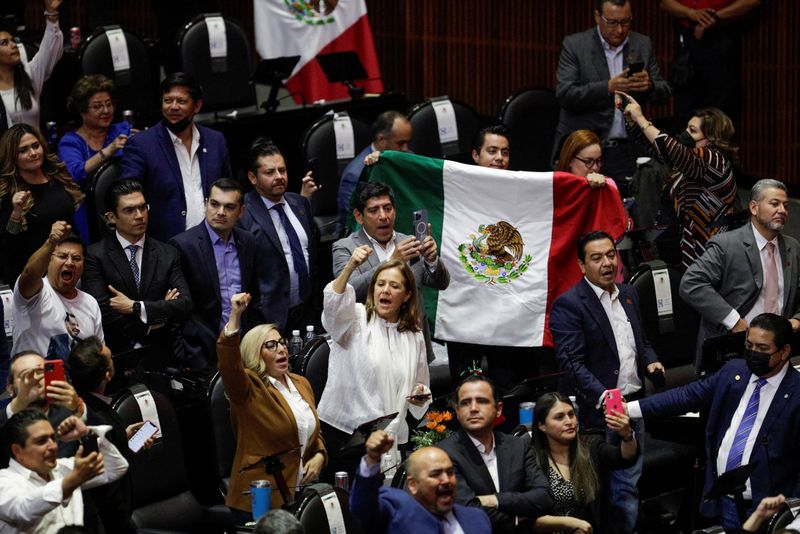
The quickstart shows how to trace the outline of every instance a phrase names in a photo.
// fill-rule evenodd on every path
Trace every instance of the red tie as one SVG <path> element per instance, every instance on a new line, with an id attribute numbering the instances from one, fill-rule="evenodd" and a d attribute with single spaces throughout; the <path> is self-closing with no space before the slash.
<path id="1" fill-rule="evenodd" d="M 763 293 L 764 297 L 764 311 L 768 313 L 780 314 L 779 300 L 778 275 L 777 264 L 775 254 L 775 244 L 772 242 L 767 242 L 766 246 L 767 256 L 765 264 L 764 275 Z"/>

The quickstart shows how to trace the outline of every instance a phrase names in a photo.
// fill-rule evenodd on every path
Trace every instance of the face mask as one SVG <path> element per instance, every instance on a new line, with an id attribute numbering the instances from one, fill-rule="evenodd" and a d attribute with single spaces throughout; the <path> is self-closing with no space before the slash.
<path id="1" fill-rule="evenodd" d="M 689 148 L 694 148 L 696 143 L 694 139 L 687 130 L 682 130 L 675 138 L 679 143 Z"/>
<path id="2" fill-rule="evenodd" d="M 744 356 L 748 369 L 755 375 L 761 377 L 770 373 L 772 369 L 769 362 L 770 358 L 774 353 L 767 353 L 751 350 L 744 350 Z"/>
<path id="3" fill-rule="evenodd" d="M 166 128 L 174 134 L 176 135 L 183 131 L 190 125 L 192 121 L 192 117 L 187 117 L 175 123 L 172 123 L 165 119 L 162 120 Z"/>

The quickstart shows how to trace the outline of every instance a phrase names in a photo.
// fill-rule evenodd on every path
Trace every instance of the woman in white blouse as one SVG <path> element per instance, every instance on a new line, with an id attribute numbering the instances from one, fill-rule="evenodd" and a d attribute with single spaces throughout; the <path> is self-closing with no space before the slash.
<path id="1" fill-rule="evenodd" d="M 412 271 L 405 262 L 389 260 L 377 268 L 370 283 L 365 305 L 356 303 L 355 291 L 348 281 L 353 272 L 373 251 L 369 245 L 356 248 L 340 275 L 325 287 L 322 323 L 332 338 L 328 368 L 328 379 L 319 404 L 319 413 L 331 460 L 330 470 L 340 469 L 352 474 L 363 451 L 363 446 L 353 451 L 341 450 L 358 427 L 379 417 L 398 412 L 397 416 L 385 430 L 396 434 L 396 442 L 402 446 L 408 441 L 409 433 L 406 417 L 407 410 L 417 419 L 421 418 L 430 402 L 429 375 L 424 339 L 420 327 L 416 303 L 416 287 Z"/>
<path id="2" fill-rule="evenodd" d="M 7 31 L 0 31 L 0 98 L 4 107 L 7 124 L 0 126 L 0 131 L 14 124 L 25 123 L 39 129 L 39 98 L 44 83 L 50 76 L 55 65 L 63 54 L 63 35 L 58 25 L 59 17 L 58 9 L 63 0 L 44 0 L 46 28 L 37 54 L 26 63 L 22 62 L 19 50 L 11 34 Z"/>
<path id="3" fill-rule="evenodd" d="M 315 481 L 326 461 L 324 442 L 321 438 L 312 389 L 306 378 L 289 372 L 287 343 L 275 324 L 260 325 L 250 329 L 239 344 L 240 318 L 250 301 L 250 294 L 240 293 L 231 298 L 231 315 L 217 342 L 218 363 L 226 394 L 230 402 L 232 424 L 237 436 L 237 445 L 226 502 L 229 507 L 241 513 L 249 513 L 251 509 L 249 497 L 243 495 L 252 480 L 267 479 L 272 480 L 272 509 L 285 504 L 272 477 L 266 475 L 261 467 L 240 472 L 242 468 L 256 463 L 264 457 L 288 451 L 282 458 L 284 465 L 283 474 L 292 495 L 297 486 Z"/>

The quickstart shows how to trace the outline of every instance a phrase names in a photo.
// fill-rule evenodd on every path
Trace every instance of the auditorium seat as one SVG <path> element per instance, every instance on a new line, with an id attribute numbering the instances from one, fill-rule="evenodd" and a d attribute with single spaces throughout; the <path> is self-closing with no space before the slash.
<path id="1" fill-rule="evenodd" d="M 344 111 L 335 114 L 327 114 L 312 124 L 303 134 L 300 149 L 306 172 L 313 166 L 313 176 L 316 183 L 323 187 L 312 196 L 311 203 L 314 220 L 320 232 L 320 241 L 324 243 L 334 241 L 340 237 L 336 233 L 336 225 L 338 217 L 338 194 L 340 177 L 346 165 L 351 161 L 352 157 L 337 158 L 335 126 L 342 121 L 349 121 L 352 126 L 354 155 L 358 153 L 370 143 L 370 126 L 365 122 L 350 116 Z"/>
<path id="2" fill-rule="evenodd" d="M 314 533 L 335 532 L 331 528 L 323 497 L 331 492 L 335 494 L 340 507 L 345 530 L 349 534 L 363 534 L 359 521 L 349 512 L 349 494 L 346 490 L 321 483 L 317 483 L 304 488 L 302 495 L 296 501 L 290 505 L 290 511 L 298 518 L 306 533 Z"/>
<path id="3" fill-rule="evenodd" d="M 168 397 L 141 384 L 137 384 L 122 391 L 112 406 L 126 426 L 143 420 L 143 415 L 136 397 L 150 392 L 151 397 L 144 401 L 147 405 L 154 401 L 158 419 L 156 423 L 162 433 L 152 447 L 134 455 L 129 468 L 132 484 L 132 518 L 138 530 L 148 532 L 201 533 L 220 533 L 228 526 L 229 518 L 225 516 L 223 511 L 216 510 L 219 515 L 214 515 L 199 503 L 189 489 L 189 480 L 186 469 L 177 413 Z M 201 470 L 204 466 L 191 466 Z"/>
<path id="4" fill-rule="evenodd" d="M 203 89 L 203 112 L 252 107 L 255 112 L 256 101 L 254 85 L 250 80 L 252 66 L 250 48 L 247 37 L 241 26 L 230 20 L 222 17 L 220 13 L 206 13 L 196 17 L 183 28 L 178 38 L 179 57 L 181 70 L 193 76 Z M 223 20 L 227 55 L 211 58 L 208 25 L 218 23 L 219 19 Z"/>
<path id="5" fill-rule="evenodd" d="M 129 69 L 114 68 L 108 33 L 120 30 L 120 26 L 105 26 L 97 28 L 82 44 L 79 53 L 83 74 L 103 74 L 115 82 L 115 101 L 117 110 L 133 110 L 138 117 L 144 119 L 149 118 L 153 110 L 158 108 L 159 97 L 155 80 L 152 74 L 148 52 L 143 41 L 130 32 L 123 31 L 130 65 Z"/>
<path id="6" fill-rule="evenodd" d="M 318 336 L 306 345 L 297 360 L 298 364 L 297 372 L 305 376 L 311 386 L 315 396 L 315 403 L 318 405 L 325 386 L 327 382 L 328 370 L 328 363 L 330 352 L 328 342 L 323 336 Z"/>
<path id="7" fill-rule="evenodd" d="M 101 164 L 92 177 L 87 187 L 85 200 L 87 207 L 90 233 L 92 242 L 96 242 L 108 235 L 112 231 L 104 215 L 107 211 L 105 203 L 106 194 L 109 189 L 120 177 L 120 157 L 114 157 Z"/>
<path id="8" fill-rule="evenodd" d="M 800 499 L 796 498 L 786 499 L 784 503 L 769 521 L 764 531 L 767 534 L 773 534 L 779 530 L 784 528 L 797 517 L 798 513 L 800 513 Z"/>
<path id="9" fill-rule="evenodd" d="M 498 111 L 498 121 L 508 129 L 510 140 L 510 170 L 544 171 L 552 169 L 550 160 L 560 109 L 559 104 L 552 90 L 543 88 L 532 88 L 519 91 L 509 96 L 500 107 Z"/>
<path id="10" fill-rule="evenodd" d="M 410 144 L 410 150 L 417 154 L 435 158 L 448 159 L 472 164 L 471 153 L 473 139 L 479 129 L 481 124 L 479 115 L 473 108 L 457 100 L 450 99 L 456 118 L 458 139 L 443 146 L 439 136 L 439 127 L 434 109 L 434 105 L 437 99 L 433 98 L 412 107 L 408 114 L 408 119 L 413 129 L 413 134 Z"/>
<path id="11" fill-rule="evenodd" d="M 233 462 L 237 443 L 230 417 L 230 406 L 224 388 L 221 375 L 217 372 L 211 380 L 208 391 L 209 411 L 214 438 L 214 445 L 217 464 L 217 471 L 220 482 L 220 491 L 224 499 L 227 495 Z"/>

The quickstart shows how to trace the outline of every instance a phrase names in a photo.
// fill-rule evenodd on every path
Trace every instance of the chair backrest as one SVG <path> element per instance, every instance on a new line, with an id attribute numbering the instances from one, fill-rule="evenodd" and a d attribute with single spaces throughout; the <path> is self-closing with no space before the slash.
<path id="1" fill-rule="evenodd" d="M 414 153 L 425 156 L 437 158 L 445 158 L 468 163 L 472 163 L 471 156 L 471 148 L 474 137 L 480 127 L 480 118 L 477 112 L 469 106 L 456 100 L 450 100 L 455 114 L 458 136 L 457 145 L 443 147 L 440 140 L 439 129 L 436 113 L 434 109 L 437 99 L 431 99 L 413 106 L 407 115 L 413 129 L 413 134 L 409 146 Z"/>
<path id="2" fill-rule="evenodd" d="M 91 179 L 86 197 L 88 205 L 90 232 L 93 242 L 100 240 L 111 232 L 110 226 L 104 215 L 108 211 L 106 208 L 106 195 L 110 187 L 120 179 L 121 174 L 120 157 L 110 159 L 102 164 L 95 172 Z"/>
<path id="3" fill-rule="evenodd" d="M 210 383 L 208 394 L 209 410 L 212 428 L 215 440 L 215 448 L 217 463 L 217 470 L 220 481 L 220 491 L 226 496 L 237 443 L 230 417 L 230 405 L 225 393 L 223 382 L 219 373 L 216 373 Z"/>
<path id="4" fill-rule="evenodd" d="M 341 174 L 352 158 L 338 158 L 337 153 L 337 140 L 335 127 L 348 120 L 352 127 L 354 155 L 370 143 L 370 125 L 343 112 L 335 115 L 325 115 L 310 126 L 303 135 L 300 145 L 300 149 L 305 165 L 306 173 L 309 169 L 309 162 L 316 159 L 313 171 L 314 180 L 323 186 L 321 190 L 317 191 L 311 200 L 312 209 L 315 220 L 320 226 L 320 232 L 324 237 L 328 232 L 328 225 L 335 227 L 338 211 L 337 198 Z"/>
<path id="5" fill-rule="evenodd" d="M 194 77 L 203 88 L 203 111 L 214 111 L 254 106 L 256 102 L 254 86 L 250 80 L 251 72 L 251 53 L 247 37 L 242 27 L 217 13 L 207 13 L 198 16 L 185 26 L 178 38 L 179 55 L 181 62 L 181 69 Z M 213 28 L 212 35 L 224 31 L 226 52 L 225 56 L 212 58 L 210 48 L 209 25 Z"/>
<path id="6" fill-rule="evenodd" d="M 136 397 L 149 391 L 152 397 L 147 402 L 154 402 L 161 436 L 151 448 L 134 455 L 130 462 L 129 471 L 132 483 L 132 518 L 138 528 L 155 528 L 196 532 L 202 527 L 204 510 L 189 490 L 189 480 L 186 470 L 177 413 L 168 397 L 156 391 L 150 391 L 140 383 L 121 392 L 112 406 L 126 426 L 143 420 L 143 415 Z"/>
<path id="7" fill-rule="evenodd" d="M 297 517 L 307 533 L 313 533 L 330 532 L 331 530 L 323 499 L 325 495 L 331 493 L 335 494 L 340 506 L 342 515 L 347 533 L 362 534 L 362 530 L 359 523 L 349 511 L 349 494 L 346 490 L 326 484 L 318 483 L 305 488 L 302 494 L 293 504 L 290 511 Z"/>
<path id="8" fill-rule="evenodd" d="M 82 44 L 79 53 L 83 74 L 102 74 L 115 81 L 115 97 L 117 110 L 133 110 L 139 117 L 149 117 L 158 100 L 157 88 L 152 74 L 147 50 L 141 39 L 129 32 L 123 31 L 129 62 L 129 68 L 123 70 L 120 66 L 115 70 L 109 39 L 109 31 L 114 35 L 120 30 L 119 26 L 106 26 L 97 28 Z"/>
<path id="9" fill-rule="evenodd" d="M 680 268 L 673 266 L 667 266 L 672 303 L 672 319 L 674 330 L 666 332 L 663 321 L 659 320 L 654 278 L 652 274 L 652 264 L 644 263 L 630 279 L 630 283 L 638 293 L 644 333 L 666 368 L 676 367 L 693 363 L 695 358 L 696 341 L 700 318 L 697 312 L 679 296 L 679 287 L 682 276 Z"/>
<path id="10" fill-rule="evenodd" d="M 507 128 L 510 138 L 510 170 L 545 171 L 551 168 L 550 161 L 555 133 L 558 122 L 560 107 L 553 91 L 548 88 L 523 89 L 507 98 L 498 111 L 498 121 Z"/>
<path id="11" fill-rule="evenodd" d="M 321 336 L 317 336 L 305 346 L 299 360 L 301 362 L 299 372 L 304 375 L 309 382 L 315 395 L 315 402 L 318 404 L 327 381 L 328 373 L 328 364 L 330 349 L 327 340 Z"/>
<path id="12" fill-rule="evenodd" d="M 800 511 L 800 499 L 796 498 L 791 499 L 787 499 L 770 520 L 765 530 L 766 534 L 773 534 L 777 531 L 784 528 L 795 519 Z"/>

